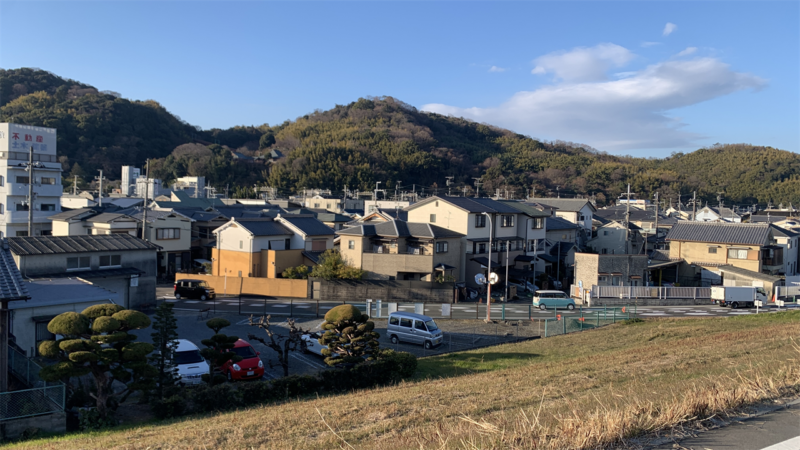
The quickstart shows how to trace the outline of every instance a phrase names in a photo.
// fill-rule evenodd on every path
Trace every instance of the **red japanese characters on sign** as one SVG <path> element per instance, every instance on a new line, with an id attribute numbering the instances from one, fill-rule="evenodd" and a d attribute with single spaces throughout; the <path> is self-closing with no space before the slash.
<path id="1" fill-rule="evenodd" d="M 37 135 L 36 138 L 36 142 L 38 143 L 42 143 L 43 141 L 43 137 L 41 135 Z"/>
<path id="2" fill-rule="evenodd" d="M 19 133 L 14 132 L 16 133 L 11 133 L 13 134 L 12 139 L 16 140 L 20 140 Z"/>
<path id="3" fill-rule="evenodd" d="M 24 135 L 25 141 L 32 141 L 33 139 L 32 135 L 26 134 Z"/>

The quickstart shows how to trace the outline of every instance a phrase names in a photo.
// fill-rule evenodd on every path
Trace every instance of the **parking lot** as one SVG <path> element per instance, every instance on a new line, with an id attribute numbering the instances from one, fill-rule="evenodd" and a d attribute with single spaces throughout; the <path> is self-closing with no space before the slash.
<path id="1" fill-rule="evenodd" d="M 421 357 L 527 339 L 538 338 L 540 333 L 536 322 L 525 321 L 521 322 L 511 321 L 507 323 L 486 323 L 482 321 L 436 320 L 444 335 L 443 344 L 431 350 L 426 350 L 420 345 L 401 343 L 394 346 L 386 335 L 386 327 L 387 323 L 385 319 L 374 319 L 376 330 L 380 335 L 381 347 L 409 352 Z M 197 311 L 175 311 L 178 327 L 179 338 L 189 340 L 203 349 L 201 341 L 210 338 L 214 332 L 206 326 L 206 317 L 199 318 Z M 290 352 L 290 374 L 312 374 L 327 367 L 322 357 L 314 354 L 306 354 L 299 352 Z M 248 334 L 265 337 L 264 332 L 258 328 L 248 325 L 249 317 L 236 314 L 222 313 L 208 317 L 221 317 L 230 321 L 232 325 L 222 330 L 222 334 L 233 335 L 246 340 Z M 265 378 L 278 378 L 284 375 L 278 362 L 277 354 L 273 350 L 254 340 L 249 340 L 265 363 Z M 311 331 L 319 331 L 323 320 L 297 318 L 297 323 L 301 328 Z M 285 317 L 273 316 L 273 330 L 282 335 L 288 334 Z M 151 342 L 150 334 L 152 329 L 135 331 L 141 341 Z"/>

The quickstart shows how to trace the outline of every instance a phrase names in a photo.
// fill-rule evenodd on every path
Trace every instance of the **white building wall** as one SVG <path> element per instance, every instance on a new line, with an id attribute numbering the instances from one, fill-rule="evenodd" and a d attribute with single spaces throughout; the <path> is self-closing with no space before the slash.
<path id="1" fill-rule="evenodd" d="M 129 196 L 133 195 L 136 190 L 136 181 L 141 175 L 141 169 L 131 166 L 122 166 L 121 185 L 121 191 L 123 195 Z"/>
<path id="2" fill-rule="evenodd" d="M 35 198 L 33 202 L 33 234 L 38 235 L 50 233 L 52 225 L 48 217 L 61 211 L 61 203 L 60 198 L 62 194 L 61 175 L 61 165 L 57 160 L 56 130 L 52 128 L 38 127 L 0 122 L 0 178 L 0 229 L 3 237 L 27 234 L 29 214 L 26 210 L 16 210 L 26 208 L 29 184 L 17 177 L 29 177 L 24 165 L 29 162 L 29 149 L 33 147 L 34 162 L 42 166 L 34 170 L 33 187 Z"/>

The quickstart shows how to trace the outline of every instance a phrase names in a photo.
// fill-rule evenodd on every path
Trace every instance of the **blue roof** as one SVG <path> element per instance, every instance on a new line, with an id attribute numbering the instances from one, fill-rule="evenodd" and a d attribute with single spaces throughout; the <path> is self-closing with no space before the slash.
<path id="1" fill-rule="evenodd" d="M 406 211 L 413 209 L 418 206 L 426 204 L 437 200 L 441 200 L 472 213 L 480 213 L 484 212 L 491 213 L 499 213 L 520 214 L 521 212 L 517 209 L 513 208 L 498 201 L 488 198 L 453 197 L 443 196 L 432 196 L 420 202 L 411 205 L 405 208 Z"/>

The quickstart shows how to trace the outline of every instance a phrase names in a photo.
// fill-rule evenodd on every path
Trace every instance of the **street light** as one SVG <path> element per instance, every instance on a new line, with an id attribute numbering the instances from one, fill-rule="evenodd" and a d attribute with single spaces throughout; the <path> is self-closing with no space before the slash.
<path id="1" fill-rule="evenodd" d="M 485 212 L 481 213 L 486 216 L 489 220 L 490 229 L 489 244 L 488 269 L 487 278 L 487 311 L 486 320 L 489 321 L 491 320 L 490 309 L 491 311 L 491 273 L 492 275 L 491 269 L 492 245 L 493 223 L 492 216 Z"/>

